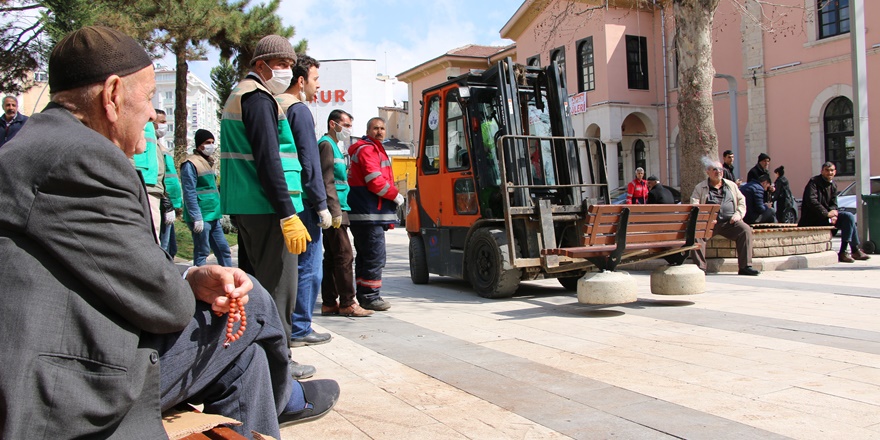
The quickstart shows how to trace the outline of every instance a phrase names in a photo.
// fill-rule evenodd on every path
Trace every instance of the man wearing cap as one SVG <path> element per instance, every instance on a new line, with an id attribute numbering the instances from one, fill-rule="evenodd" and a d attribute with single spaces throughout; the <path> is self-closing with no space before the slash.
<path id="1" fill-rule="evenodd" d="M 304 252 L 311 237 L 296 213 L 303 212 L 301 166 L 289 123 L 283 110 L 273 95 L 282 93 L 289 87 L 292 77 L 292 67 L 298 58 L 288 39 L 277 35 L 269 35 L 258 41 L 251 63 L 251 71 L 233 90 L 225 105 L 221 127 L 221 137 L 224 141 L 224 150 L 221 154 L 221 203 L 224 214 L 235 215 L 239 226 L 240 245 L 244 245 L 256 277 L 272 295 L 278 308 L 287 340 L 292 337 L 292 316 L 296 302 L 298 273 L 298 254 Z M 313 367 L 302 365 L 301 377 L 310 377 L 315 371 Z"/>
<path id="2" fill-rule="evenodd" d="M 219 265 L 232 268 L 231 252 L 220 224 L 222 216 L 213 157 L 216 147 L 214 136 L 209 130 L 197 129 L 194 139 L 196 147 L 181 165 L 180 173 L 184 203 L 184 220 L 192 232 L 193 246 L 193 265 L 204 266 L 212 249 Z"/>
<path id="3" fill-rule="evenodd" d="M 649 189 L 647 199 L 647 204 L 675 204 L 674 197 L 670 190 L 658 182 L 658 178 L 652 174 L 647 180 L 647 185 Z"/>
<path id="4" fill-rule="evenodd" d="M 306 251 L 299 255 L 297 297 L 292 320 L 291 346 L 299 346 L 323 344 L 330 341 L 331 334 L 315 332 L 311 326 L 314 306 L 320 291 L 322 280 L 322 230 L 331 227 L 332 217 L 327 205 L 327 196 L 323 178 L 313 116 L 306 103 L 312 101 L 320 87 L 318 70 L 321 63 L 307 55 L 300 55 L 292 69 L 293 78 L 288 89 L 276 98 L 285 112 L 290 126 L 302 168 L 301 176 L 302 180 L 304 209 L 299 214 L 312 240 L 306 247 Z"/>
<path id="5" fill-rule="evenodd" d="M 144 127 L 155 115 L 151 102 L 156 83 L 151 59 L 135 40 L 111 28 L 88 26 L 61 38 L 49 56 L 50 105 L 32 117 L 22 131 L 0 151 L 0 207 L 5 213 L 0 224 L 0 265 L 4 272 L 0 348 L 5 361 L 0 381 L 0 438 L 166 438 L 160 413 L 182 402 L 203 403 L 205 412 L 222 414 L 244 423 L 234 429 L 249 436 L 252 429 L 278 438 L 281 424 L 312 419 L 330 410 L 339 392 L 335 381 L 294 382 L 290 378 L 287 347 L 276 310 L 267 292 L 240 270 L 215 266 L 178 268 L 160 248 L 148 224 L 150 214 L 146 188 L 128 158 L 145 150 Z M 245 305 L 249 325 L 228 348 L 223 348 L 232 298 Z M 244 324 L 244 314 L 232 313 L 231 320 Z"/>

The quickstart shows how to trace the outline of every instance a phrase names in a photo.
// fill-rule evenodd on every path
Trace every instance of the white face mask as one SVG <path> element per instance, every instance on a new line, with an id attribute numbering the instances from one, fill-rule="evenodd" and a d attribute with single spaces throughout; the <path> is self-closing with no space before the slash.
<path id="1" fill-rule="evenodd" d="M 336 134 L 337 140 L 340 142 L 345 142 L 350 140 L 351 134 L 351 128 L 346 127 L 339 125 L 337 126 L 341 128 L 341 131 L 337 131 Z"/>
<path id="2" fill-rule="evenodd" d="M 267 89 L 274 95 L 283 94 L 289 87 L 293 76 L 292 69 L 286 69 L 272 70 L 272 77 L 265 81 Z"/>
<path id="3" fill-rule="evenodd" d="M 158 124 L 155 130 L 157 138 L 162 138 L 166 135 L 167 131 L 167 124 L 162 123 Z"/>
<path id="4" fill-rule="evenodd" d="M 212 156 L 216 150 L 216 145 L 214 144 L 205 144 L 204 146 L 203 153 L 207 156 Z"/>

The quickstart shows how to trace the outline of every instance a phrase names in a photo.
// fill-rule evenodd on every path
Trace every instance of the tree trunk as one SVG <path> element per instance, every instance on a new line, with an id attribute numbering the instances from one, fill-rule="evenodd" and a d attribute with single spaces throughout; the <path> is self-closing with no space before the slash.
<path id="1" fill-rule="evenodd" d="M 187 117 L 188 113 L 187 104 L 187 84 L 188 66 L 186 60 L 186 45 L 187 40 L 182 41 L 178 40 L 172 47 L 176 60 L 175 99 L 174 122 L 175 122 L 174 139 L 175 148 L 174 155 L 176 168 L 185 159 L 187 144 Z"/>
<path id="2" fill-rule="evenodd" d="M 681 192 L 684 200 L 688 199 L 697 183 L 706 178 L 705 169 L 700 160 L 703 155 L 718 161 L 718 143 L 714 120 L 712 85 L 715 72 L 712 62 L 712 28 L 714 15 L 720 0 L 674 0 L 674 14 L 676 22 L 676 38 L 678 58 L 678 74 L 679 86 L 677 107 L 679 118 L 679 138 L 678 142 L 681 178 Z"/>

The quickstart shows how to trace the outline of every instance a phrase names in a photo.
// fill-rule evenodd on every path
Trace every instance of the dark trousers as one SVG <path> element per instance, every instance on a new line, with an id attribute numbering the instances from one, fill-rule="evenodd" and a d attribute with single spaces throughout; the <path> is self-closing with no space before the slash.
<path id="1" fill-rule="evenodd" d="M 350 228 L 354 239 L 354 246 L 356 251 L 355 266 L 356 297 L 361 304 L 367 303 L 380 298 L 380 291 L 382 283 L 382 271 L 386 262 L 386 254 L 385 235 L 386 225 L 360 224 L 352 224 Z"/>
<path id="2" fill-rule="evenodd" d="M 215 316 L 209 304 L 198 301 L 194 318 L 182 332 L 163 335 L 150 335 L 145 337 L 158 352 L 161 371 L 161 402 L 163 411 L 183 402 L 205 405 L 204 412 L 222 414 L 240 421 L 244 424 L 233 429 L 249 438 L 252 430 L 280 438 L 277 416 L 287 405 L 294 382 L 289 375 L 288 363 L 289 351 L 277 310 L 270 296 L 253 278 L 254 288 L 249 294 L 249 301 L 245 307 L 248 325 L 241 338 L 231 343 L 228 348 L 221 347 L 226 337 L 227 316 Z"/>
<path id="3" fill-rule="evenodd" d="M 352 268 L 353 260 L 353 254 L 351 242 L 349 238 L 347 224 L 337 228 L 331 228 L 324 231 L 324 248 L 323 269 L 324 275 L 321 288 L 323 305 L 328 306 L 335 305 L 338 297 L 340 307 L 349 307 L 355 303 L 355 296 L 353 272 Z"/>
<path id="4" fill-rule="evenodd" d="M 713 235 L 720 235 L 735 242 L 737 251 L 738 265 L 740 269 L 747 267 L 752 265 L 752 229 L 744 222 L 740 220 L 732 224 L 728 221 L 720 222 L 716 223 L 713 230 Z M 700 248 L 692 251 L 691 256 L 693 261 L 702 270 L 706 270 L 706 261 L 705 256 L 706 240 L 700 240 Z"/>
<path id="5" fill-rule="evenodd" d="M 295 308 L 298 284 L 298 256 L 289 252 L 286 247 L 280 224 L 280 218 L 275 214 L 262 214 L 260 215 L 238 215 L 237 220 L 239 227 L 239 245 L 245 247 L 247 255 L 253 268 L 255 276 L 272 297 L 278 310 L 288 340 L 290 340 L 292 331 L 292 315 Z"/>

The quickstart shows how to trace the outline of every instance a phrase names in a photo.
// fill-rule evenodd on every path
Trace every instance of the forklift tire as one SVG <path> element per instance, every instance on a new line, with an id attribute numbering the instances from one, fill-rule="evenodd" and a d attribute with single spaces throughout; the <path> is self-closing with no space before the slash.
<path id="1" fill-rule="evenodd" d="M 560 284 L 565 290 L 573 292 L 577 290 L 577 284 L 581 277 L 580 275 L 575 277 L 561 277 L 557 279 Z"/>
<path id="2" fill-rule="evenodd" d="M 482 228 L 474 232 L 467 247 L 467 261 L 468 273 L 471 284 L 480 296 L 491 299 L 506 298 L 512 296 L 516 291 L 520 283 L 521 271 L 511 267 L 507 241 L 503 231 L 495 229 Z"/>
<path id="3" fill-rule="evenodd" d="M 409 263 L 411 280 L 415 284 L 427 284 L 429 280 L 429 275 L 424 242 L 421 236 L 411 236 L 409 240 Z"/>

